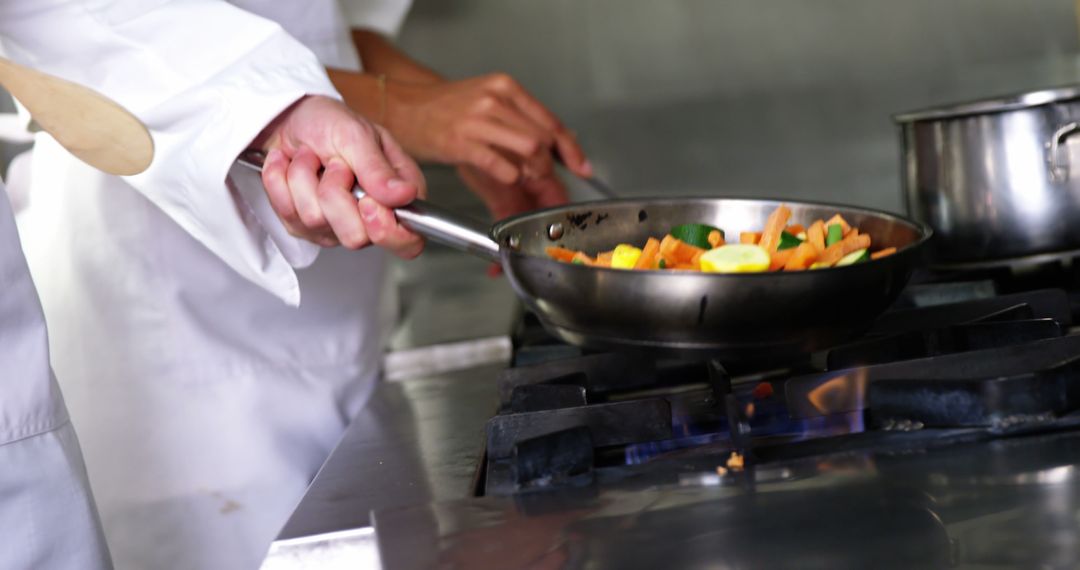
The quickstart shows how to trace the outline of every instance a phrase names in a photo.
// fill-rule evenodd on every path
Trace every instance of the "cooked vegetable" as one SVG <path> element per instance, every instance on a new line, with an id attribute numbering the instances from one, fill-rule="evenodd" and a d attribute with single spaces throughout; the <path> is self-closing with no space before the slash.
<path id="1" fill-rule="evenodd" d="M 833 224 L 838 224 L 841 226 L 843 234 L 846 236 L 851 230 L 852 228 L 844 218 L 840 214 L 836 214 L 825 223 L 826 227 Z"/>
<path id="2" fill-rule="evenodd" d="M 674 263 L 689 263 L 697 253 L 705 251 L 705 248 L 700 248 L 686 243 L 668 234 L 660 243 L 659 250 L 662 256 L 668 261 L 670 266 Z"/>
<path id="3" fill-rule="evenodd" d="M 649 238 L 642 250 L 642 252 L 634 266 L 634 269 L 653 269 L 657 264 L 657 256 L 659 252 L 660 241 L 654 238 Z"/>
<path id="4" fill-rule="evenodd" d="M 870 256 L 867 249 L 861 249 L 850 253 L 841 258 L 835 265 L 837 267 L 845 266 L 870 260 Z"/>
<path id="5" fill-rule="evenodd" d="M 677 270 L 727 273 L 777 271 L 797 271 L 845 266 L 877 259 L 896 253 L 895 246 L 871 253 L 871 237 L 848 224 L 838 213 L 827 221 L 815 220 L 807 227 L 797 224 L 788 224 L 792 212 L 782 204 L 768 218 L 763 232 L 740 232 L 738 244 L 726 244 L 723 230 L 704 224 L 690 223 L 674 226 L 671 233 L 659 238 L 649 238 L 641 250 L 631 244 L 620 244 L 611 251 L 599 252 L 594 259 L 583 252 L 555 246 L 546 248 L 547 255 L 555 260 L 581 265 L 640 270 Z"/>
<path id="6" fill-rule="evenodd" d="M 546 248 L 547 255 L 553 259 L 565 262 L 571 262 L 577 253 L 578 252 L 559 247 L 551 246 Z"/>
<path id="7" fill-rule="evenodd" d="M 712 247 L 709 240 L 710 233 L 717 231 L 723 238 L 723 232 L 715 227 L 703 224 L 688 223 L 676 226 L 671 229 L 670 235 L 686 243 L 700 248 L 707 249 Z"/>
<path id="8" fill-rule="evenodd" d="M 816 220 L 807 231 L 807 241 L 813 245 L 819 254 L 823 252 L 826 246 L 825 243 L 825 228 L 824 223 L 820 220 Z"/>
<path id="9" fill-rule="evenodd" d="M 826 248 L 819 260 L 831 266 L 835 265 L 841 258 L 850 253 L 859 249 L 867 248 L 871 245 L 869 236 L 863 235 L 853 235 L 845 239 Z"/>
<path id="10" fill-rule="evenodd" d="M 776 251 L 780 240 L 780 236 L 788 221 L 791 215 L 791 211 L 785 206 L 781 204 L 768 218 L 760 239 L 759 245 L 769 253 Z"/>
<path id="11" fill-rule="evenodd" d="M 700 270 L 706 272 L 727 273 L 761 272 L 769 268 L 770 258 L 766 251 L 759 246 L 744 244 L 732 244 L 713 249 L 703 253 L 700 259 Z"/>
<path id="12" fill-rule="evenodd" d="M 761 237 L 761 233 L 757 232 L 740 232 L 740 243 L 742 244 L 755 245 L 759 243 Z"/>
<path id="13" fill-rule="evenodd" d="M 897 248 L 893 247 L 889 247 L 873 253 L 871 255 L 871 260 L 876 260 L 896 253 Z"/>
<path id="14" fill-rule="evenodd" d="M 794 253 L 796 249 L 786 249 L 788 250 L 777 251 L 772 253 L 769 269 L 771 271 L 778 271 L 783 269 L 786 265 L 788 261 Z"/>
<path id="15" fill-rule="evenodd" d="M 611 262 L 611 268 L 630 269 L 634 268 L 638 260 L 642 253 L 642 249 L 626 244 L 619 244 L 614 250 Z"/>
<path id="16" fill-rule="evenodd" d="M 700 261 L 703 256 L 706 252 L 711 250 L 702 250 L 696 254 L 692 257 L 691 262 L 695 267 L 696 269 L 700 270 Z"/>
<path id="17" fill-rule="evenodd" d="M 710 232 L 708 238 L 709 248 L 715 248 L 725 244 L 725 236 L 723 230 L 714 230 Z"/>
<path id="18" fill-rule="evenodd" d="M 595 261 L 584 253 L 578 252 L 572 257 L 571 263 L 583 265 L 595 265 Z"/>
<path id="19" fill-rule="evenodd" d="M 828 247 L 840 242 L 844 236 L 843 227 L 839 224 L 835 223 L 827 226 L 827 232 L 825 240 L 825 246 Z"/>
<path id="20" fill-rule="evenodd" d="M 796 249 L 785 265 L 783 270 L 791 271 L 808 269 L 812 263 L 816 261 L 818 257 L 818 253 L 816 249 L 813 245 L 806 243 L 802 243 Z"/>
<path id="21" fill-rule="evenodd" d="M 781 234 L 777 250 L 784 250 L 797 247 L 803 242 L 798 237 L 784 230 Z"/>

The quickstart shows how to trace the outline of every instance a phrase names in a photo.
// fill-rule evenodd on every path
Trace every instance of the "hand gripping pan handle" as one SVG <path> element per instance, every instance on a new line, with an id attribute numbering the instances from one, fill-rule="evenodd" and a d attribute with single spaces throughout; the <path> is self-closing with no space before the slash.
<path id="1" fill-rule="evenodd" d="M 487 230 L 478 223 L 467 219 L 455 213 L 420 199 L 416 199 L 408 205 L 393 209 L 395 214 L 402 226 L 433 241 L 490 261 L 501 262 L 499 245 L 489 237 Z M 265 157 L 263 153 L 255 151 L 247 151 L 237 158 L 237 163 L 260 173 Z M 367 194 L 359 185 L 354 185 L 352 193 L 359 200 Z"/>

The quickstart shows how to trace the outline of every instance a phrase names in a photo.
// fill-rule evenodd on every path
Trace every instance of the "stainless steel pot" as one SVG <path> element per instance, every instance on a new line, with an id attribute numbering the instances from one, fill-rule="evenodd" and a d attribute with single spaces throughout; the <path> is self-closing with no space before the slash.
<path id="1" fill-rule="evenodd" d="M 894 117 L 901 130 L 903 157 L 903 185 L 909 216 L 932 227 L 935 235 L 931 253 L 935 266 L 996 265 L 1073 254 L 1080 249 L 1080 169 L 1071 167 L 1068 139 L 1080 130 L 1080 86 L 1031 92 L 1014 96 L 901 114 Z"/>

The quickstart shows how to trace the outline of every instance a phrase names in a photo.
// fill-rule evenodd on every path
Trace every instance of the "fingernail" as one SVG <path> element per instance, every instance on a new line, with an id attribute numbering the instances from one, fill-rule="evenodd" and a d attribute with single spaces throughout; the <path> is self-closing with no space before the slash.
<path id="1" fill-rule="evenodd" d="M 403 189 L 407 187 L 408 183 L 401 179 L 393 178 L 387 184 L 389 189 L 394 190 L 399 190 Z"/>
<path id="2" fill-rule="evenodd" d="M 591 161 L 587 160 L 582 164 L 583 173 L 587 176 L 593 176 L 593 167 Z"/>
<path id="3" fill-rule="evenodd" d="M 366 225 L 371 225 L 378 222 L 378 216 L 375 205 L 369 200 L 359 200 L 359 208 L 361 216 Z"/>

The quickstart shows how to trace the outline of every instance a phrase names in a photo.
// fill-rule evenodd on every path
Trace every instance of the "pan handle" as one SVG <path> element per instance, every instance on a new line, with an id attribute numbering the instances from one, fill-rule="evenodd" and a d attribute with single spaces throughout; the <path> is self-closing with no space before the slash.
<path id="1" fill-rule="evenodd" d="M 501 262 L 500 247 L 487 233 L 479 223 L 465 218 L 424 200 L 417 199 L 405 206 L 394 209 L 395 216 L 404 227 L 435 242 L 472 254 L 489 261 Z M 259 151 L 248 151 L 238 156 L 237 163 L 257 172 L 261 172 L 265 156 Z M 357 199 L 363 198 L 366 192 L 358 185 L 354 185 L 353 194 Z"/>
<path id="2" fill-rule="evenodd" d="M 1049 152 L 1048 157 L 1050 177 L 1052 182 L 1064 182 L 1068 180 L 1069 173 L 1069 169 L 1068 165 L 1063 165 L 1058 162 L 1059 147 L 1066 137 L 1080 129 L 1080 125 L 1076 122 L 1072 122 L 1058 128 L 1052 135 L 1048 144 Z"/>

